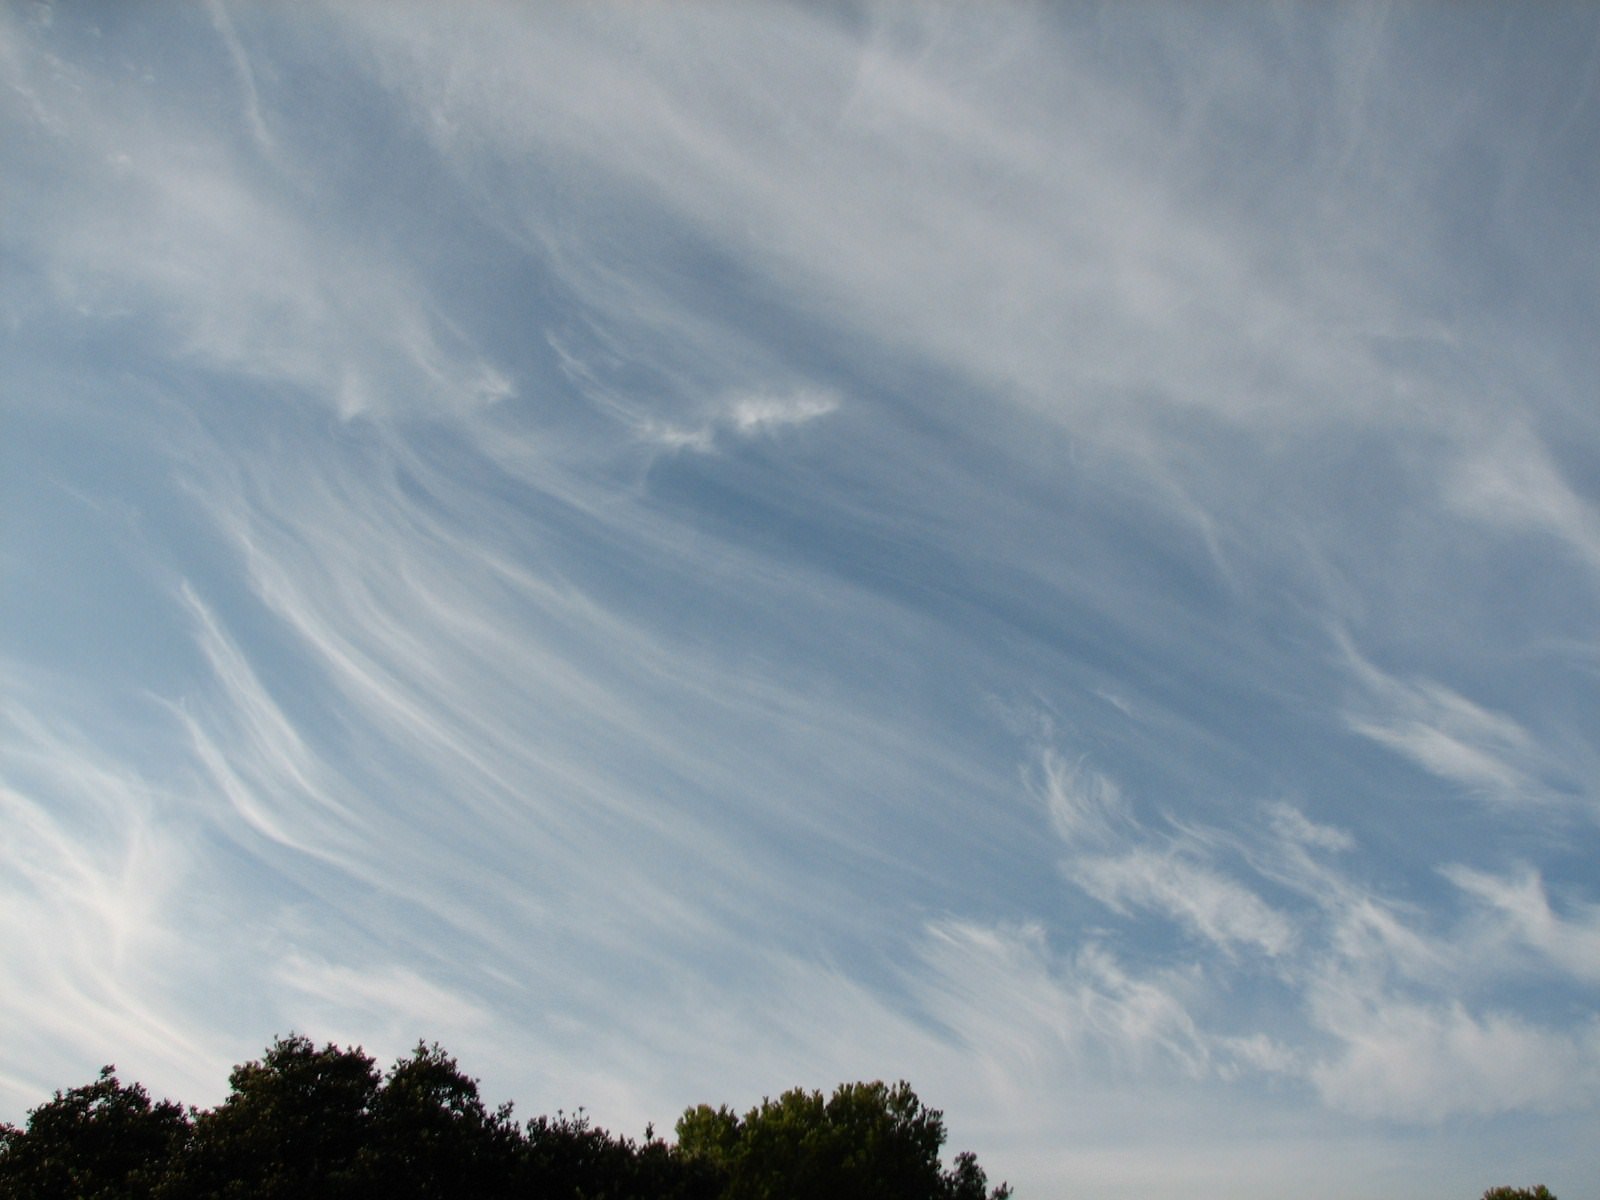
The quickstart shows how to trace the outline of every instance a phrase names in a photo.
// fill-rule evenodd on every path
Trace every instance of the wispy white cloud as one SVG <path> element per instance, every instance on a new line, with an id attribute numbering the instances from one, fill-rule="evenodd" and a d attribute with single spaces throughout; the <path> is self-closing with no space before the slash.
<path id="1" fill-rule="evenodd" d="M 1364 692 L 1353 705 L 1346 719 L 1353 730 L 1407 757 L 1428 772 L 1467 788 L 1488 801 L 1510 804 L 1548 802 L 1552 794 L 1541 778 L 1548 769 L 1535 738 L 1512 717 L 1487 709 L 1442 684 L 1427 680 L 1408 681 L 1385 673 L 1364 658 L 1346 641 L 1343 647 L 1352 673 Z"/>
<path id="2" fill-rule="evenodd" d="M 1083 767 L 1064 776 L 1056 754 L 1043 754 L 1046 806 L 1068 851 L 1063 876 L 1121 917 L 1152 913 L 1224 950 L 1254 947 L 1270 960 L 1259 967 L 1230 955 L 1190 978 L 1183 1025 L 1194 1063 L 1224 1079 L 1246 1070 L 1303 1079 L 1332 1107 L 1360 1116 L 1434 1123 L 1459 1114 L 1581 1109 L 1593 1103 L 1600 1078 L 1600 1030 L 1585 1024 L 1542 1025 L 1486 1004 L 1475 1008 L 1463 998 L 1475 987 L 1512 980 L 1525 969 L 1518 947 L 1531 948 L 1558 970 L 1591 981 L 1596 948 L 1594 907 L 1580 905 L 1565 919 L 1553 913 L 1536 874 L 1512 880 L 1458 866 L 1443 868 L 1448 879 L 1495 911 L 1497 924 L 1464 913 L 1447 926 L 1358 882 L 1330 856 L 1347 856 L 1358 847 L 1347 833 L 1315 823 L 1288 805 L 1274 805 L 1265 826 L 1247 834 L 1182 825 L 1159 833 L 1132 819 L 1116 785 Z M 1278 1023 L 1239 1034 L 1214 1023 L 1212 1004 L 1259 972 L 1289 989 L 1307 1031 L 1334 1044 L 1333 1052 L 1318 1051 L 1304 1032 L 1286 1043 Z M 1083 852 L 1081 814 L 1088 789 L 1072 784 L 1088 775 L 1094 796 L 1116 796 L 1121 821 L 1100 825 L 1097 852 Z M 1300 904 L 1270 908 L 1251 877 L 1300 894 Z M 1206 862 L 1220 847 L 1234 850 L 1232 874 Z M 1113 934 L 1100 929 L 1084 951 L 1097 956 Z M 1066 795 L 1077 800 L 1073 821 L 1059 819 Z M 1057 996 L 1054 1009 L 1064 1015 L 1073 1009 Z"/>
<path id="3" fill-rule="evenodd" d="M 1526 945 L 1555 970 L 1590 983 L 1600 981 L 1600 905 L 1576 901 L 1565 915 L 1554 911 L 1539 871 L 1526 867 L 1514 875 L 1498 875 L 1458 865 L 1442 867 L 1443 874 L 1455 885 L 1484 903 L 1500 920 L 1477 931 L 1477 938 L 1486 939 L 1493 950 L 1503 950 L 1503 942 Z"/>
<path id="4" fill-rule="evenodd" d="M 928 928 L 922 958 L 931 974 L 920 997 L 941 1023 L 992 1066 L 993 1076 L 1005 1086 L 1048 1089 L 1052 1078 L 1090 1062 L 1110 1060 L 1122 1069 L 1195 1074 L 1205 1068 L 1208 1053 L 1182 998 L 1192 983 L 1180 970 L 1142 977 L 1134 975 L 1104 946 L 1091 942 L 1061 961 L 1050 950 L 1042 927 L 986 927 L 967 922 L 943 922 Z"/>
<path id="5" fill-rule="evenodd" d="M 179 713 L 199 759 L 238 812 L 252 827 L 272 839 L 305 851 L 329 839 L 310 837 L 310 828 L 328 820 L 349 825 L 350 813 L 314 776 L 325 773 L 285 713 L 263 687 L 244 655 L 223 631 L 214 615 L 186 581 L 181 587 L 181 598 L 195 620 L 196 640 L 227 699 L 228 713 L 239 721 L 239 731 L 225 734 L 226 753 L 201 722 L 188 712 Z M 306 812 L 273 814 L 267 803 L 286 811 L 290 795 L 316 812 L 308 828 Z M 297 834 L 286 831 L 284 821 L 305 831 Z"/>
<path id="6" fill-rule="evenodd" d="M 1081 761 L 1071 762 L 1053 751 L 1045 751 L 1039 761 L 1040 781 L 1050 819 L 1057 834 L 1072 847 L 1091 847 L 1125 837 L 1131 823 L 1130 809 L 1115 781 Z"/>
<path id="7" fill-rule="evenodd" d="M 787 395 L 775 394 L 744 395 L 734 398 L 729 405 L 729 418 L 734 429 L 746 436 L 773 433 L 784 428 L 804 424 L 832 413 L 840 407 L 838 395 L 823 391 L 810 390 Z"/>
<path id="8" fill-rule="evenodd" d="M 227 1065 L 209 1030 L 189 1026 L 176 1002 L 194 975 L 186 929 L 185 883 L 197 870 L 198 847 L 181 820 L 170 791 L 62 727 L 47 728 L 29 708 L 7 701 L 0 757 L 0 951 L 0 1016 L 9 1031 L 5 1104 L 15 1111 L 108 1061 L 145 1073 L 155 1087 L 214 1086 L 207 1074 Z"/>
<path id="9" fill-rule="evenodd" d="M 51 301 L 100 320 L 163 325 L 179 350 L 208 366 L 298 388 L 347 417 L 377 411 L 434 411 L 494 402 L 513 393 L 510 378 L 470 349 L 434 310 L 422 288 L 397 261 L 364 244 L 363 231 L 316 220 L 303 189 L 304 164 L 276 165 L 246 158 L 202 116 L 169 94 L 119 75 L 29 56 L 17 85 L 37 101 L 36 152 L 60 180 L 50 194 L 18 197 L 10 239 L 15 251 L 51 285 Z M 237 65 L 244 60 L 224 7 L 211 8 Z M 249 103 L 251 124 L 262 134 L 259 102 Z M 118 196 L 115 205 L 95 201 L 109 192 Z"/>
<path id="10" fill-rule="evenodd" d="M 739 438 L 771 437 L 786 429 L 806 424 L 833 413 L 840 407 L 840 398 L 829 390 L 802 389 L 788 393 L 770 392 L 735 395 L 718 406 L 702 424 L 687 426 L 672 425 L 653 418 L 643 418 L 637 424 L 638 431 L 644 439 L 670 450 L 684 449 L 708 453 L 716 448 L 718 432 L 722 430 Z"/>
<path id="11" fill-rule="evenodd" d="M 1495 434 L 1487 434 L 1469 446 L 1444 481 L 1446 502 L 1478 521 L 1512 533 L 1534 532 L 1564 543 L 1578 560 L 1591 569 L 1600 569 L 1600 508 L 1571 485 L 1539 437 L 1524 425 L 1514 425 Z"/>
<path id="12" fill-rule="evenodd" d="M 460 1036 L 480 1033 L 490 1019 L 489 1013 L 469 996 L 427 978 L 403 964 L 353 964 L 331 963 L 291 951 L 273 967 L 277 982 L 304 999 L 294 1024 L 300 1029 L 316 1028 L 323 1037 L 359 1045 L 377 1040 L 405 1045 L 421 1038 L 452 1043 Z"/>
<path id="13" fill-rule="evenodd" d="M 478 9 L 472 21 L 446 33 L 424 8 L 385 13 L 343 9 L 344 22 L 390 88 L 498 218 L 546 252 L 586 299 L 608 314 L 681 322 L 647 280 L 619 281 L 572 245 L 574 222 L 509 204 L 488 185 L 529 162 L 554 163 L 579 194 L 608 194 L 618 220 L 601 217 L 591 249 L 602 265 L 638 242 L 621 217 L 649 206 L 648 229 L 685 225 L 774 282 L 811 311 L 826 311 L 876 339 L 994 383 L 1079 429 L 1148 448 L 1142 421 L 1169 404 L 1218 415 L 1243 427 L 1324 429 L 1339 417 L 1442 429 L 1444 406 L 1385 404 L 1391 373 L 1346 331 L 1404 319 L 1382 287 L 1378 246 L 1396 240 L 1393 212 L 1385 214 L 1350 170 L 1315 171 L 1257 202 L 1286 207 L 1279 238 L 1263 249 L 1263 221 L 1245 203 L 1192 206 L 1184 194 L 1210 159 L 1204 127 L 1174 138 L 1161 109 L 1065 37 L 1066 70 L 1044 70 L 1024 29 L 1050 21 L 1019 12 L 1010 31 L 971 13 L 866 18 L 866 36 L 821 12 L 766 12 L 770 45 L 753 51 L 746 20 L 699 12 L 603 17 L 573 12 L 531 30 L 508 10 Z M 1249 93 L 1185 71 L 1180 84 L 1199 112 L 1251 120 Z M 1231 78 L 1249 62 L 1216 30 L 1188 28 L 1172 43 Z M 1297 208 L 1293 198 L 1323 187 L 1359 203 Z M 1414 242 L 1387 261 L 1412 265 L 1421 251 Z M 1144 160 L 1166 146 L 1165 172 Z M 1308 220 L 1320 238 L 1293 235 Z M 1418 196 L 1391 196 L 1414 210 Z M 630 52 L 613 53 L 619 33 Z"/>
<path id="14" fill-rule="evenodd" d="M 1252 947 L 1271 956 L 1286 952 L 1294 942 L 1294 930 L 1289 920 L 1262 901 L 1260 897 L 1227 876 L 1170 852 L 1164 853 L 1141 849 L 1120 856 L 1087 856 L 1074 860 L 1067 870 L 1072 881 L 1100 901 L 1125 914 L 1130 907 L 1151 910 L 1175 920 L 1191 932 L 1224 949 Z"/>
<path id="15" fill-rule="evenodd" d="M 224 42 L 236 73 L 243 99 L 244 113 L 254 139 L 262 151 L 270 155 L 274 147 L 274 141 L 264 119 L 259 95 L 249 58 L 230 16 L 224 0 L 207 0 L 207 8 L 218 34 Z"/>
<path id="16" fill-rule="evenodd" d="M 1147 910 L 1177 922 L 1191 933 L 1230 953 L 1239 947 L 1251 947 L 1272 957 L 1291 949 L 1296 935 L 1291 921 L 1243 884 L 1206 864 L 1207 848 L 1188 831 L 1179 830 L 1164 842 L 1147 831 L 1133 816 L 1132 808 L 1115 781 L 1081 761 L 1073 765 L 1049 749 L 1040 755 L 1038 779 L 1052 824 L 1068 850 L 1061 869 L 1068 880 L 1103 904 L 1126 916 L 1132 908 Z"/>
<path id="17" fill-rule="evenodd" d="M 1336 985 L 1319 989 L 1313 1002 L 1319 1026 L 1341 1039 L 1341 1051 L 1311 1069 L 1311 1077 L 1329 1104 L 1363 1116 L 1438 1122 L 1459 1114 L 1490 1115 L 1503 1112 L 1567 1110 L 1591 1106 L 1600 1087 L 1600 1022 L 1567 1030 L 1542 1028 L 1503 1012 L 1474 1016 L 1457 1003 L 1421 1004 L 1398 995 L 1352 996 Z"/>

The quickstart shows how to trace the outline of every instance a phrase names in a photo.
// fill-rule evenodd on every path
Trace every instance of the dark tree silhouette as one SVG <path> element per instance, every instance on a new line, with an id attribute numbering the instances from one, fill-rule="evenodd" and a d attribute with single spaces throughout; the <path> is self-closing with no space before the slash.
<path id="1" fill-rule="evenodd" d="M 460 1196 L 490 1198 L 512 1195 L 523 1145 L 508 1104 L 490 1113 L 483 1104 L 476 1081 L 465 1075 L 439 1046 L 419 1043 L 411 1055 L 392 1066 L 371 1105 L 371 1134 L 360 1155 L 362 1181 L 390 1200 L 438 1200 Z"/>
<path id="2" fill-rule="evenodd" d="M 230 1093 L 220 1106 L 195 1116 L 193 1135 L 164 1195 L 174 1200 L 198 1198 L 277 1200 L 357 1195 L 367 1169 L 361 1154 L 373 1137 L 373 1108 L 378 1096 L 379 1075 L 373 1060 L 359 1049 L 348 1050 L 330 1045 L 318 1050 L 308 1038 L 293 1036 L 276 1041 L 261 1059 L 237 1066 L 230 1075 Z"/>
<path id="3" fill-rule="evenodd" d="M 22 1200 L 139 1200 L 153 1196 L 167 1169 L 167 1164 L 189 1138 L 190 1123 L 183 1107 L 168 1101 L 152 1104 L 144 1088 L 136 1083 L 125 1087 L 118 1080 L 112 1066 L 105 1066 L 93 1083 L 56 1094 L 52 1100 L 31 1111 L 25 1128 L 0 1127 L 0 1196 Z"/>
<path id="4" fill-rule="evenodd" d="M 576 1114 L 559 1113 L 554 1118 L 542 1116 L 528 1122 L 521 1195 L 529 1197 L 578 1197 L 596 1200 L 718 1200 L 723 1194 L 724 1176 L 714 1165 L 689 1158 L 648 1134 L 642 1146 L 625 1137 L 617 1137 L 592 1124 L 582 1109 Z"/>
<path id="5" fill-rule="evenodd" d="M 383 1075 L 366 1053 L 292 1036 L 275 1041 L 261 1058 L 233 1069 L 228 1097 L 210 1111 L 187 1111 L 171 1101 L 153 1105 L 142 1087 L 122 1085 L 108 1066 L 93 1084 L 57 1095 L 30 1113 L 26 1128 L 0 1127 L 0 1200 L 440 1200 L 452 1196 L 484 1200 L 998 1200 L 1010 1194 L 1004 1185 L 991 1191 L 973 1155 L 961 1154 L 947 1171 L 938 1157 L 945 1138 L 942 1114 L 924 1106 L 907 1084 L 847 1083 L 830 1095 L 794 1089 L 740 1117 L 726 1108 L 691 1107 L 677 1123 L 678 1143 L 672 1146 L 647 1130 L 641 1143 L 594 1126 L 582 1109 L 516 1124 L 510 1105 L 487 1110 L 475 1082 L 438 1046 L 421 1043 Z"/>

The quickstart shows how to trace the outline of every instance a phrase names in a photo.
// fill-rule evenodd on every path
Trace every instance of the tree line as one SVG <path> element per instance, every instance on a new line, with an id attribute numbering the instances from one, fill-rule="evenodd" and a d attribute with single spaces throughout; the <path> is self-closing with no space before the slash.
<path id="1" fill-rule="evenodd" d="M 275 1040 L 261 1058 L 233 1068 L 227 1098 L 206 1111 L 152 1098 L 139 1083 L 123 1084 L 109 1065 L 89 1084 L 61 1092 L 29 1113 L 24 1128 L 0 1124 L 0 1200 L 441 1200 L 458 1197 L 504 1200 L 1006 1200 L 1009 1186 L 991 1187 L 972 1153 L 961 1153 L 948 1168 L 939 1157 L 946 1137 L 941 1113 L 925 1106 L 906 1083 L 843 1083 L 830 1096 L 797 1088 L 741 1113 L 700 1104 L 683 1112 L 670 1144 L 648 1127 L 641 1142 L 597 1127 L 582 1110 L 518 1122 L 509 1104 L 490 1110 L 472 1079 L 437 1045 L 421 1044 L 383 1073 L 365 1052 L 292 1036 Z"/>
<path id="2" fill-rule="evenodd" d="M 924 1106 L 907 1083 L 843 1083 L 829 1095 L 795 1088 L 744 1112 L 701 1104 L 682 1113 L 670 1144 L 647 1127 L 642 1142 L 612 1134 L 592 1123 L 583 1110 L 517 1121 L 509 1104 L 490 1110 L 477 1086 L 438 1045 L 421 1044 L 383 1073 L 365 1052 L 292 1036 L 276 1040 L 261 1058 L 233 1068 L 227 1098 L 206 1111 L 152 1099 L 139 1083 L 123 1084 L 108 1065 L 91 1084 L 60 1092 L 30 1112 L 23 1128 L 0 1124 L 0 1200 L 659 1200 L 1008 1200 L 1009 1186 L 990 1187 L 974 1155 L 962 1152 L 946 1168 L 939 1157 L 946 1138 L 941 1112 Z M 1490 1188 L 1481 1200 L 1557 1200 L 1544 1186 Z"/>

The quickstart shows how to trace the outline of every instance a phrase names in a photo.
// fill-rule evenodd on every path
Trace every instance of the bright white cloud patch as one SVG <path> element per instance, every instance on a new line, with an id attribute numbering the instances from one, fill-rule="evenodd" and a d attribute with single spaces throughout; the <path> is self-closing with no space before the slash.
<path id="1" fill-rule="evenodd" d="M 710 420 L 695 426 L 676 426 L 651 418 L 638 422 L 638 430 L 645 440 L 668 450 L 689 450 L 712 453 L 717 447 L 719 431 L 740 439 L 775 436 L 790 428 L 803 425 L 835 412 L 840 406 L 839 397 L 829 392 L 803 390 L 788 394 L 764 393 L 735 396 L 723 404 Z"/>
<path id="2" fill-rule="evenodd" d="M 1125 911 L 1128 907 L 1149 909 L 1175 920 L 1200 937 L 1223 948 L 1248 945 L 1273 956 L 1286 950 L 1294 938 L 1291 924 L 1250 891 L 1220 873 L 1188 861 L 1177 854 L 1138 850 L 1119 857 L 1088 857 L 1075 861 L 1068 872 L 1072 881 L 1109 906 Z"/>
<path id="3" fill-rule="evenodd" d="M 772 432 L 791 426 L 801 425 L 834 412 L 839 406 L 838 397 L 827 393 L 803 392 L 791 395 L 756 395 L 741 397 L 733 401 L 730 407 L 730 420 L 735 430 L 745 436 Z"/>
<path id="4" fill-rule="evenodd" d="M 1082 808 L 1086 797 L 1123 799 L 1113 782 L 1080 765 L 1065 780 L 1058 756 L 1044 755 L 1047 800 L 1070 856 L 1062 864 L 1065 879 L 1123 918 L 1152 914 L 1223 952 L 1186 986 L 1187 1008 L 1146 981 L 1132 993 L 1142 1000 L 1131 1013 L 1169 1011 L 1194 1048 L 1185 1062 L 1232 1078 L 1241 1068 L 1306 1079 L 1332 1107 L 1361 1116 L 1432 1122 L 1466 1114 L 1583 1109 L 1595 1101 L 1599 1043 L 1593 1023 L 1568 1030 L 1531 1023 L 1490 1007 L 1474 1013 L 1461 998 L 1472 980 L 1509 983 L 1528 968 L 1516 949 L 1530 947 L 1556 969 L 1592 980 L 1594 915 L 1586 909 L 1565 920 L 1553 914 L 1536 876 L 1513 882 L 1460 867 L 1444 868 L 1452 883 L 1489 904 L 1500 919 L 1490 927 L 1465 917 L 1454 930 L 1418 928 L 1418 916 L 1357 884 L 1330 856 L 1358 849 L 1348 835 L 1314 824 L 1293 808 L 1276 806 L 1266 830 L 1242 835 L 1186 825 L 1159 833 L 1124 819 L 1120 852 L 1087 854 L 1077 850 L 1082 825 L 1059 818 L 1069 788 Z M 1237 1035 L 1190 1018 L 1189 1007 L 1223 1016 L 1222 997 L 1253 978 L 1270 977 L 1292 989 L 1310 1025 L 1337 1045 L 1335 1053 L 1288 1051 L 1265 1029 Z M 1291 910 L 1269 907 L 1252 887 L 1252 879 L 1289 885 L 1303 897 Z M 1221 850 L 1242 865 L 1234 875 L 1206 862 Z M 1243 960 L 1233 952 L 1244 947 L 1263 953 L 1271 962 Z M 1092 963 L 1102 954 L 1103 932 L 1083 951 Z M 1172 970 L 1187 956 L 1173 955 Z"/>
<path id="5" fill-rule="evenodd" d="M 1554 910 L 1538 871 L 1526 870 L 1517 875 L 1499 876 L 1461 866 L 1443 867 L 1443 873 L 1453 884 L 1484 902 L 1498 919 L 1487 925 L 1481 934 L 1500 950 L 1504 941 L 1524 944 L 1544 960 L 1545 965 L 1590 983 L 1600 980 L 1600 905 L 1580 902 L 1565 914 Z"/>
<path id="6" fill-rule="evenodd" d="M 1500 1013 L 1475 1018 L 1458 1005 L 1423 1006 L 1392 995 L 1374 1004 L 1340 996 L 1319 1001 L 1321 1023 L 1344 1042 L 1344 1050 L 1331 1061 L 1314 1067 L 1310 1075 L 1330 1104 L 1364 1116 L 1438 1121 L 1461 1114 L 1486 1115 L 1519 1110 L 1547 1111 L 1592 1106 L 1600 1089 L 1600 1022 L 1568 1034 L 1539 1028 Z"/>
<path id="7" fill-rule="evenodd" d="M 698 1100 L 746 1104 L 791 1085 L 907 1076 L 1018 1195 L 1457 1196 L 1537 1177 L 1568 1197 L 1595 1178 L 1600 863 L 1600 433 L 1597 14 L 1578 4 L 1503 16 L 1465 9 L 779 6 L 243 5 L 35 6 L 0 11 L 0 663 L 1 1120 L 112 1061 L 159 1092 L 204 1104 L 276 1032 L 359 1040 L 382 1057 L 437 1038 L 526 1113 L 580 1105 L 629 1134 Z"/>

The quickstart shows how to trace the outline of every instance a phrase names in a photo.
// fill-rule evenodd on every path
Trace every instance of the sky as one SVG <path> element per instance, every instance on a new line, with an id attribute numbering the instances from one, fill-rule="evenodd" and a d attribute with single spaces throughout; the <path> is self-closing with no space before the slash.
<path id="1" fill-rule="evenodd" d="M 1592 1198 L 1600 1175 L 1600 168 L 1600 10 L 1588 4 L 768 4 L 76 3 L 0 6 L 0 1121 L 113 1064 L 158 1095 L 215 1104 L 230 1068 L 291 1031 L 393 1057 L 433 1040 L 524 1116 L 578 1107 L 632 1137 L 702 1101 L 746 1107 L 790 1087 L 902 1077 L 1019 1197 L 1473 1197 L 1502 1182 Z"/>

